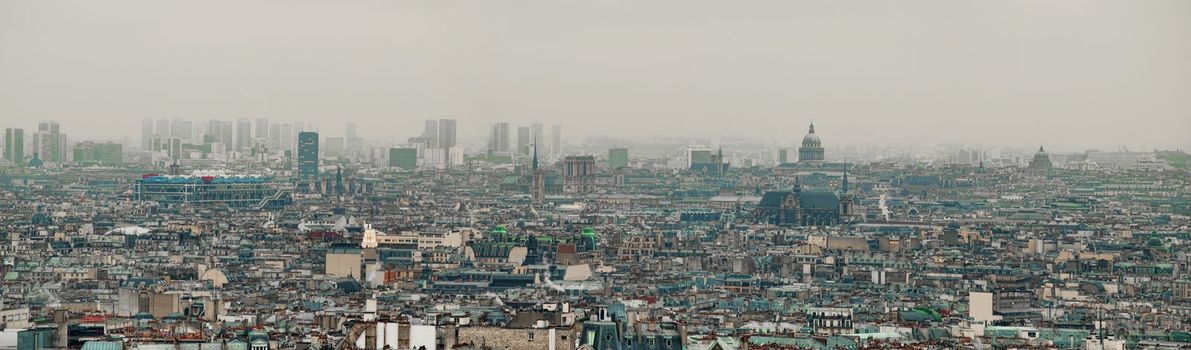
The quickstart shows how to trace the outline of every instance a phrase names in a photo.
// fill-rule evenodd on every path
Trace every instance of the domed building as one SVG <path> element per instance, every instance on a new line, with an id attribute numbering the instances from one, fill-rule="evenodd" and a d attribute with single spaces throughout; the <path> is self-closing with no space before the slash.
<path id="1" fill-rule="evenodd" d="M 820 138 L 815 132 L 813 122 L 810 125 L 808 134 L 804 136 L 801 147 L 799 149 L 799 163 L 819 163 L 823 162 L 825 158 L 824 149 L 822 146 Z"/>
<path id="2" fill-rule="evenodd" d="M 1042 146 L 1040 146 L 1039 150 L 1035 153 L 1034 157 L 1030 162 L 1027 169 L 1031 171 L 1037 172 L 1048 171 L 1052 169 L 1052 164 L 1049 156 Z"/>

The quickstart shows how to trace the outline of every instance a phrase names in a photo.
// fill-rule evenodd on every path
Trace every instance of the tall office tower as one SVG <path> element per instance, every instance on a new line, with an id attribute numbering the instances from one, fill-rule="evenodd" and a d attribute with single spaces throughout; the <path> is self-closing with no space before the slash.
<path id="1" fill-rule="evenodd" d="M 17 166 L 24 166 L 24 140 L 23 129 L 17 128 L 7 128 L 5 134 L 5 138 L 4 159 L 8 160 Z"/>
<path id="2" fill-rule="evenodd" d="M 424 142 L 424 146 L 427 148 L 438 148 L 439 130 L 439 121 L 431 119 L 432 120 L 426 120 L 424 126 L 424 130 L 422 134 L 422 138 Z"/>
<path id="3" fill-rule="evenodd" d="M 220 141 L 224 146 L 225 152 L 228 150 L 233 150 L 235 147 L 234 123 L 230 121 L 221 121 L 220 124 Z"/>
<path id="4" fill-rule="evenodd" d="M 175 137 L 179 137 L 188 142 L 195 140 L 194 129 L 194 122 L 187 120 L 183 120 L 179 122 L 180 126 L 175 128 L 177 131 Z"/>
<path id="5" fill-rule="evenodd" d="M 202 135 L 203 143 L 206 144 L 220 142 L 220 122 L 217 120 L 211 120 L 206 123 L 203 132 L 203 137 Z"/>
<path id="6" fill-rule="evenodd" d="M 65 160 L 62 153 L 65 148 L 65 137 L 60 132 L 59 122 L 48 120 L 39 123 L 38 133 L 34 135 L 34 143 L 35 151 L 43 161 L 57 163 Z"/>
<path id="7" fill-rule="evenodd" d="M 343 137 L 326 137 L 322 145 L 324 155 L 329 158 L 336 158 L 345 155 L 344 149 L 345 143 Z"/>
<path id="8" fill-rule="evenodd" d="M 494 152 L 501 153 L 505 153 L 509 152 L 510 137 L 509 132 L 509 123 L 505 122 L 500 122 L 493 125 L 490 140 L 490 145 L 489 149 Z"/>
<path id="9" fill-rule="evenodd" d="M 288 151 L 292 152 L 293 148 L 294 137 L 295 133 L 292 124 L 286 123 L 284 124 L 280 124 L 279 131 L 278 150 L 283 153 Z"/>
<path id="10" fill-rule="evenodd" d="M 552 127 L 552 132 L 551 153 L 555 155 L 561 155 L 562 151 L 561 125 L 555 123 Z"/>
<path id="11" fill-rule="evenodd" d="M 438 141 L 438 148 L 449 149 L 457 145 L 457 128 L 456 120 L 452 119 L 440 119 L 438 127 L 439 134 Z"/>
<path id="12" fill-rule="evenodd" d="M 310 183 L 316 182 L 318 178 L 319 150 L 319 134 L 315 132 L 302 132 L 298 134 L 297 156 L 298 160 L 298 176 L 299 182 Z"/>
<path id="13" fill-rule="evenodd" d="M 161 137 L 166 137 L 170 136 L 170 130 L 171 132 L 170 123 L 170 119 L 162 118 L 157 120 L 155 135 Z"/>
<path id="14" fill-rule="evenodd" d="M 252 122 L 247 118 L 239 118 L 236 123 L 236 140 L 235 149 L 242 152 L 249 150 L 254 145 L 253 140 L 253 136 L 251 133 Z"/>
<path id="15" fill-rule="evenodd" d="M 629 164 L 629 154 L 627 148 L 613 148 L 609 149 L 608 162 L 610 170 L 614 170 L 622 168 L 627 168 Z"/>
<path id="16" fill-rule="evenodd" d="M 519 127 L 517 133 L 517 150 L 518 154 L 528 155 L 530 151 L 530 127 Z"/>
<path id="17" fill-rule="evenodd" d="M 353 121 L 345 124 L 344 151 L 343 153 L 351 159 L 355 159 L 363 153 L 363 139 L 357 135 L 357 125 Z"/>
<path id="18" fill-rule="evenodd" d="M 168 154 L 171 159 L 177 160 L 182 158 L 182 143 L 180 138 L 172 137 L 168 137 L 168 143 L 169 147 L 168 150 Z"/>
<path id="19" fill-rule="evenodd" d="M 541 146 L 545 143 L 543 125 L 539 122 L 533 122 L 530 127 L 531 131 L 531 138 L 530 142 L 535 145 Z"/>
<path id="20" fill-rule="evenodd" d="M 457 127 L 456 120 L 452 119 L 440 119 L 438 125 L 438 139 L 437 137 L 438 148 L 443 149 L 443 155 L 447 166 L 458 164 L 454 160 L 459 158 L 461 165 L 462 152 L 453 151 L 457 145 Z M 458 155 L 452 152 L 460 153 Z"/>
<path id="21" fill-rule="evenodd" d="M 274 152 L 280 150 L 281 144 L 281 128 L 282 124 L 269 124 L 267 144 L 269 150 Z"/>
<path id="22" fill-rule="evenodd" d="M 154 132 L 154 120 L 147 118 L 142 120 L 141 140 L 140 141 L 141 149 L 142 151 L 150 149 Z"/>
<path id="23" fill-rule="evenodd" d="M 255 139 L 268 139 L 269 123 L 267 118 L 257 118 L 255 121 Z"/>
<path id="24" fill-rule="evenodd" d="M 170 133 L 168 136 L 178 138 L 184 143 L 191 142 L 193 131 L 193 122 L 176 118 L 170 122 Z"/>

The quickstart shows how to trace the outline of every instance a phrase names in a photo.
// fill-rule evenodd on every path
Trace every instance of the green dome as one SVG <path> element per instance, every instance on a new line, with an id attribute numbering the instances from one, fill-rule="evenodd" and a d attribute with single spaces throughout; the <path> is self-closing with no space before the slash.
<path id="1" fill-rule="evenodd" d="M 581 236 L 586 237 L 593 237 L 597 236 L 593 228 L 587 227 L 589 228 L 584 228 L 581 232 Z"/>

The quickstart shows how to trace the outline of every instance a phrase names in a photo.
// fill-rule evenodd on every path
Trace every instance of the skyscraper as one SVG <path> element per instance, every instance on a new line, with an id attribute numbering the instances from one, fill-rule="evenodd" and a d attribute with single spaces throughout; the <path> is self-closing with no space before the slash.
<path id="1" fill-rule="evenodd" d="M 363 153 L 363 139 L 357 135 L 357 124 L 353 122 L 350 122 L 345 124 L 344 151 L 342 153 L 352 159 L 356 159 L 359 155 Z"/>
<path id="2" fill-rule="evenodd" d="M 34 150 L 44 162 L 60 163 L 64 158 L 62 154 L 65 142 L 64 137 L 60 132 L 59 122 L 54 121 L 44 121 L 39 124 L 38 132 L 34 136 Z"/>
<path id="3" fill-rule="evenodd" d="M 510 138 L 509 123 L 505 122 L 498 122 L 493 125 L 490 138 L 490 145 L 489 149 L 493 152 L 498 153 L 505 153 L 509 152 Z"/>
<path id="4" fill-rule="evenodd" d="M 142 120 L 141 140 L 140 141 L 141 149 L 142 151 L 151 149 L 152 141 L 154 134 L 154 120 L 147 118 Z"/>
<path id="5" fill-rule="evenodd" d="M 169 137 L 171 132 L 170 123 L 170 119 L 162 118 L 157 120 L 156 126 L 156 130 L 154 134 L 155 136 L 164 137 Z"/>
<path id="6" fill-rule="evenodd" d="M 443 148 L 444 164 L 448 167 L 455 163 L 453 159 L 462 159 L 462 154 L 453 154 L 452 150 L 457 144 L 457 129 L 456 120 L 452 119 L 440 119 L 438 123 L 438 140 L 437 138 L 438 148 Z"/>
<path id="7" fill-rule="evenodd" d="M 544 138 L 543 125 L 539 122 L 533 122 L 530 127 L 531 139 L 531 143 L 541 146 L 547 140 Z"/>
<path id="8" fill-rule="evenodd" d="M 457 135 L 456 126 L 456 120 L 452 119 L 440 119 L 438 125 L 438 131 L 439 135 L 438 140 L 438 148 L 449 149 L 457 145 L 456 137 Z"/>
<path id="9" fill-rule="evenodd" d="M 189 139 L 191 135 L 192 131 L 192 124 L 190 121 L 186 121 L 179 118 L 174 118 L 170 123 L 170 134 L 161 136 L 167 136 L 174 137 L 182 139 Z"/>
<path id="10" fill-rule="evenodd" d="M 517 150 L 518 154 L 527 155 L 530 153 L 530 145 L 531 141 L 530 136 L 530 127 L 519 127 L 517 131 Z"/>
<path id="11" fill-rule="evenodd" d="M 319 148 L 319 134 L 315 132 L 302 132 L 298 134 L 298 178 L 300 182 L 312 183 L 318 180 Z"/>
<path id="12" fill-rule="evenodd" d="M 269 123 L 267 118 L 257 118 L 255 122 L 255 139 L 268 139 Z"/>
<path id="13" fill-rule="evenodd" d="M 278 150 L 282 152 L 292 151 L 294 146 L 294 140 L 295 132 L 292 125 L 288 123 L 284 123 L 279 128 L 279 133 Z"/>
<path id="14" fill-rule="evenodd" d="M 4 159 L 11 161 L 16 166 L 24 166 L 24 140 L 23 129 L 17 128 L 7 128 L 5 134 L 5 140 Z"/>
<path id="15" fill-rule="evenodd" d="M 357 124 L 353 122 L 349 122 L 345 124 L 345 138 L 353 138 L 358 136 L 357 133 Z"/>
<path id="16" fill-rule="evenodd" d="M 235 138 L 234 131 L 233 122 L 229 121 L 219 121 L 220 137 L 220 141 L 224 146 L 225 150 L 230 150 L 234 149 L 235 145 Z"/>
<path id="17" fill-rule="evenodd" d="M 243 152 L 253 147 L 253 136 L 251 133 L 252 122 L 247 118 L 239 118 L 236 123 L 236 140 L 235 149 L 239 151 Z"/>
<path id="18" fill-rule="evenodd" d="M 552 132 L 551 153 L 555 155 L 561 155 L 562 151 L 561 125 L 555 123 L 552 127 Z"/>
<path id="19" fill-rule="evenodd" d="M 281 149 L 282 124 L 270 124 L 269 126 L 267 144 L 269 151 L 275 152 Z"/>
<path id="20" fill-rule="evenodd" d="M 438 148 L 439 130 L 439 121 L 433 119 L 425 121 L 424 128 L 422 135 L 425 147 L 430 148 Z"/>

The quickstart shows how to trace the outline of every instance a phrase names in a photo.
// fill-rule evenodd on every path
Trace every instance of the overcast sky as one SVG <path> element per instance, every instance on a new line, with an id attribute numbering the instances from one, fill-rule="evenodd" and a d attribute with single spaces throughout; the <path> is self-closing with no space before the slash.
<path id="1" fill-rule="evenodd" d="M 40 119 L 57 119 L 72 138 L 137 137 L 141 118 L 180 117 L 199 120 L 251 117 L 318 122 L 324 132 L 342 133 L 342 121 L 356 120 L 364 137 L 410 136 L 419 133 L 425 118 L 458 118 L 462 137 L 481 137 L 493 121 L 561 123 L 567 135 L 756 137 L 797 143 L 812 119 L 828 147 L 852 143 L 917 144 L 942 142 L 1140 149 L 1191 147 L 1191 0 L 1114 1 L 954 0 L 920 1 L 695 1 L 516 0 L 439 1 L 0 1 L 0 126 L 33 128 Z"/>

